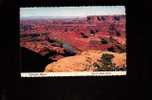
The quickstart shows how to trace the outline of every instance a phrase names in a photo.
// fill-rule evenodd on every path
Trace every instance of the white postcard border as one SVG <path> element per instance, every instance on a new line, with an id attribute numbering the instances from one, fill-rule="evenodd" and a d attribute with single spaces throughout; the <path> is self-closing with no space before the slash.
<path id="1" fill-rule="evenodd" d="M 78 76 L 82 76 L 80 77 L 85 76 L 123 76 L 127 75 L 127 71 L 100 71 L 96 72 L 26 72 L 28 73 L 23 72 L 21 73 L 21 77 L 65 77 Z"/>

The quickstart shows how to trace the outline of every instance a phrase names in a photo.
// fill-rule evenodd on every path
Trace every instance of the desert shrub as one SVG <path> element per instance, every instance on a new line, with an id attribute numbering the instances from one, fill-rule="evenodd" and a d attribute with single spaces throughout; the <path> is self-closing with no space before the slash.
<path id="1" fill-rule="evenodd" d="M 106 49 L 111 52 L 115 52 L 115 51 L 114 47 L 110 47 Z"/>
<path id="2" fill-rule="evenodd" d="M 81 32 L 80 34 L 82 38 L 88 38 L 88 36 Z"/>
<path id="3" fill-rule="evenodd" d="M 113 71 L 117 70 L 115 66 L 116 65 L 109 66 L 111 65 L 108 66 L 103 64 L 99 62 L 98 63 L 94 63 L 93 67 L 94 65 L 97 69 L 95 70 L 100 71 Z"/>
<path id="4" fill-rule="evenodd" d="M 87 19 L 87 21 L 90 21 L 91 19 L 92 18 L 88 16 Z"/>
<path id="5" fill-rule="evenodd" d="M 118 71 L 126 71 L 128 69 L 124 66 L 120 68 L 118 67 L 114 68 Z"/>
<path id="6" fill-rule="evenodd" d="M 102 55 L 99 61 L 93 64 L 93 66 L 97 68 L 98 71 L 111 71 L 116 70 L 115 66 L 116 65 L 112 63 L 112 58 L 115 57 L 111 54 L 108 54 L 106 53 Z"/>
<path id="7" fill-rule="evenodd" d="M 120 17 L 118 16 L 114 16 L 114 20 L 115 20 L 119 21 L 120 19 Z"/>
<path id="8" fill-rule="evenodd" d="M 101 56 L 101 61 L 102 59 L 103 64 L 107 65 L 111 65 L 112 63 L 112 61 L 111 61 L 114 56 L 112 54 L 108 54 L 106 53 Z"/>
<path id="9" fill-rule="evenodd" d="M 125 45 L 117 44 L 115 46 L 119 52 L 126 52 L 126 46 Z"/>
<path id="10" fill-rule="evenodd" d="M 96 32 L 94 30 L 90 30 L 90 34 L 93 34 L 93 36 Z"/>
<path id="11" fill-rule="evenodd" d="M 102 38 L 100 41 L 102 44 L 107 44 L 108 43 L 107 39 Z"/>
<path id="12" fill-rule="evenodd" d="M 48 41 L 50 43 L 56 42 L 56 40 L 52 38 L 49 38 L 47 35 L 46 37 L 46 41 Z"/>
<path id="13" fill-rule="evenodd" d="M 99 16 L 97 17 L 98 21 L 101 21 L 101 17 Z"/>
<path id="14" fill-rule="evenodd" d="M 102 21 L 103 20 L 105 20 L 107 19 L 103 16 L 101 16 Z"/>
<path id="15" fill-rule="evenodd" d="M 94 63 L 93 66 L 96 67 L 97 72 L 98 71 L 126 71 L 127 70 L 125 65 L 121 66 L 121 68 L 117 66 L 113 63 L 112 62 L 112 58 L 115 57 L 111 54 L 110 54 L 104 53 L 106 54 L 103 54 L 99 60 L 97 61 L 99 62 Z"/>

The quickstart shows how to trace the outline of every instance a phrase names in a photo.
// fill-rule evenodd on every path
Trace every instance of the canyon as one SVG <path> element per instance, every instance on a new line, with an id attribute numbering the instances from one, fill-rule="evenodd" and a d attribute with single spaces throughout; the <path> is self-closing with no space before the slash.
<path id="1" fill-rule="evenodd" d="M 84 52 L 91 50 L 95 50 L 105 52 L 107 51 L 119 54 L 124 53 L 126 53 L 126 20 L 124 15 L 114 15 L 112 16 L 92 16 L 68 18 L 51 18 L 47 17 L 43 18 L 22 18 L 20 21 L 20 46 L 23 47 L 27 48 L 43 56 L 47 57 L 50 61 L 52 63 L 56 62 L 61 63 L 57 60 L 67 59 L 66 57 L 72 56 L 73 58 L 70 59 L 75 59 L 74 56 L 76 56 L 81 55 L 80 59 L 81 58 L 83 58 L 81 53 Z M 114 61 L 117 62 L 121 63 L 118 59 Z M 73 67 L 76 71 L 78 67 Z M 64 63 L 62 65 L 65 67 Z M 79 66 L 81 65 L 77 65 L 75 66 Z M 100 55 L 99 53 L 98 56 Z M 116 64 L 119 65 L 118 63 Z M 84 66 L 87 67 L 89 66 Z"/>

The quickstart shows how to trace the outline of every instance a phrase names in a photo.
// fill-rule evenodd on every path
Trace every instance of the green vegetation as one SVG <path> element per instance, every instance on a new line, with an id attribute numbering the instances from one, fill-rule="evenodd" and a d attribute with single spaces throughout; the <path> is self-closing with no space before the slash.
<path id="1" fill-rule="evenodd" d="M 96 71 L 121 71 L 119 70 L 124 71 L 126 70 L 126 68 L 125 66 L 122 66 L 120 69 L 117 65 L 117 68 L 116 66 L 113 62 L 112 64 L 112 58 L 115 57 L 111 54 L 104 53 L 106 54 L 103 54 L 99 60 L 97 61 L 99 62 L 97 62 L 92 65 L 97 68 Z"/>
<path id="2" fill-rule="evenodd" d="M 81 32 L 80 34 L 82 38 L 88 38 L 87 34 L 86 36 L 85 33 Z"/>
<path id="3" fill-rule="evenodd" d="M 101 59 L 103 63 L 107 65 L 111 65 L 112 63 L 112 61 L 111 61 L 114 56 L 111 54 L 106 54 L 106 53 L 102 55 Z"/>
<path id="4" fill-rule="evenodd" d="M 112 63 L 112 58 L 115 57 L 111 54 L 108 54 L 106 53 L 102 55 L 100 60 L 96 63 L 92 64 L 96 67 L 97 67 L 97 70 L 100 71 L 110 71 L 117 70 L 115 68 L 115 64 Z"/>
<path id="5" fill-rule="evenodd" d="M 107 44 L 108 42 L 108 40 L 104 38 L 101 38 L 100 42 L 103 44 Z"/>
<path id="6" fill-rule="evenodd" d="M 97 33 L 93 30 L 90 30 L 90 34 L 96 35 L 95 34 Z"/>
<path id="7" fill-rule="evenodd" d="M 91 17 L 88 16 L 87 19 L 88 21 L 91 20 Z"/>

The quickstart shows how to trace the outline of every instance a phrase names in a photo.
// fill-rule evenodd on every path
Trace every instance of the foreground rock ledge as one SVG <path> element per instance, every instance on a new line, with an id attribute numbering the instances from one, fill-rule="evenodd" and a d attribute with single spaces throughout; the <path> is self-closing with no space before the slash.
<path id="1" fill-rule="evenodd" d="M 83 52 L 78 55 L 67 57 L 61 59 L 55 62 L 48 64 L 45 68 L 44 72 L 66 72 L 83 71 L 94 71 L 97 69 L 92 65 L 99 60 L 102 55 L 102 54 L 106 53 L 115 55 L 114 56 L 113 60 L 112 58 L 112 63 L 113 63 L 118 67 L 125 66 L 126 68 L 126 53 L 118 53 L 108 52 L 97 50 L 88 50 Z"/>

